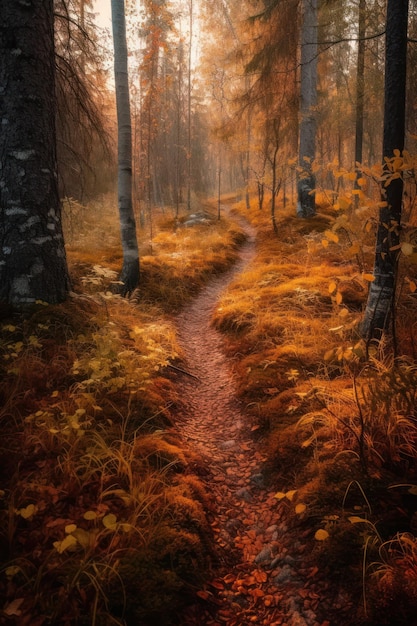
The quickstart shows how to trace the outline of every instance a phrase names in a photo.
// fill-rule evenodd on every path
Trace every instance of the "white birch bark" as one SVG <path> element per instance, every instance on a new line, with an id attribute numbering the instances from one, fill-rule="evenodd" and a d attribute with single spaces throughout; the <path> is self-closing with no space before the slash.
<path id="1" fill-rule="evenodd" d="M 120 280 L 121 284 L 120 293 L 125 296 L 130 294 L 139 285 L 139 256 L 136 229 L 136 223 L 133 209 L 132 186 L 132 134 L 129 93 L 128 64 L 125 17 L 125 5 L 124 0 L 111 0 L 113 37 L 114 55 L 114 68 L 118 131 L 118 203 L 123 254 L 123 265 Z"/>

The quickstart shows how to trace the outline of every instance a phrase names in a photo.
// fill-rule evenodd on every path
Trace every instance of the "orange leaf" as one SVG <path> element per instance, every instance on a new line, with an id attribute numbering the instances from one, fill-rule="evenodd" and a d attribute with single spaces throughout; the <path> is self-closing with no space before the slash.
<path id="1" fill-rule="evenodd" d="M 202 590 L 200 590 L 196 592 L 196 594 L 197 596 L 204 600 L 208 600 L 212 594 L 211 595 L 208 591 Z"/>
<path id="2" fill-rule="evenodd" d="M 217 580 L 212 580 L 214 581 L 209 582 L 210 586 L 211 586 L 219 590 L 223 590 L 224 589 L 224 585 L 221 581 Z"/>
<path id="3" fill-rule="evenodd" d="M 226 584 L 230 584 L 234 582 L 236 580 L 236 576 L 233 574 L 227 574 L 223 579 Z"/>

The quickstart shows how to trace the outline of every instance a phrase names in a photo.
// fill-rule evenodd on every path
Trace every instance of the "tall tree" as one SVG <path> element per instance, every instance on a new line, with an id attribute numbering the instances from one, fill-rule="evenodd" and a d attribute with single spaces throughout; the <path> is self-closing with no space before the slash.
<path id="1" fill-rule="evenodd" d="M 138 244 L 137 239 L 135 215 L 133 209 L 132 186 L 132 134 L 129 93 L 128 64 L 124 0 L 111 0 L 114 55 L 114 68 L 118 131 L 118 203 L 121 233 L 121 239 L 123 250 L 123 265 L 120 277 L 120 293 L 124 296 L 129 295 L 138 286 L 140 273 Z"/>
<path id="2" fill-rule="evenodd" d="M 408 0 L 388 0 L 386 18 L 385 88 L 383 149 L 384 167 L 387 178 L 386 185 L 383 195 L 385 202 L 380 210 L 377 234 L 374 265 L 374 279 L 370 286 L 367 304 L 361 327 L 361 335 L 367 339 L 379 338 L 382 332 L 388 330 L 394 301 L 396 281 L 396 273 L 401 215 L 403 187 L 403 181 L 399 167 L 401 163 L 400 155 L 404 147 L 405 125 L 406 68 L 407 48 Z"/>
<path id="3" fill-rule="evenodd" d="M 364 99 L 365 77 L 365 46 L 366 24 L 366 18 L 365 14 L 366 6 L 366 0 L 359 0 L 358 13 L 358 45 L 357 68 L 356 93 L 356 114 L 355 137 L 355 164 L 362 163 L 363 157 L 363 143 L 364 121 Z M 361 173 L 357 166 L 357 180 Z M 356 180 L 357 189 L 359 187 Z"/>
<path id="4" fill-rule="evenodd" d="M 300 103 L 299 158 L 299 167 L 301 171 L 298 180 L 298 192 L 297 213 L 300 217 L 307 218 L 315 214 L 315 189 L 316 185 L 315 178 L 312 168 L 312 163 L 316 155 L 316 125 L 317 88 L 318 30 L 318 0 L 302 0 L 301 59 L 301 73 L 300 80 L 301 84 Z"/>
<path id="5" fill-rule="evenodd" d="M 187 210 L 191 212 L 191 197 L 192 175 L 192 69 L 193 47 L 193 29 L 194 23 L 193 4 L 193 0 L 189 0 L 189 36 L 188 59 L 187 91 Z"/>
<path id="6" fill-rule="evenodd" d="M 0 117 L 2 124 L 0 139 L 0 300 L 21 311 L 40 300 L 56 304 L 65 300 L 69 287 L 69 282 L 61 223 L 61 208 L 58 190 L 55 119 L 56 113 L 55 82 L 54 23 L 53 0 L 17 2 L 13 0 L 2 0 L 0 4 Z"/>

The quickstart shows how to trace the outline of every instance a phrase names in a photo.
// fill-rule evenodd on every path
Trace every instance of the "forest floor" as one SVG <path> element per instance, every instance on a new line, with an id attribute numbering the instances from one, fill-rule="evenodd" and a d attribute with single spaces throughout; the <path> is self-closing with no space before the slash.
<path id="1" fill-rule="evenodd" d="M 286 516 L 286 504 L 277 499 L 275 491 L 267 483 L 263 471 L 266 458 L 261 439 L 256 436 L 257 428 L 244 414 L 245 408 L 238 397 L 232 364 L 225 353 L 222 334 L 212 326 L 212 314 L 221 294 L 234 278 L 247 269 L 255 255 L 256 231 L 244 219 L 240 223 L 248 237 L 241 249 L 239 261 L 228 271 L 210 282 L 189 306 L 181 312 L 176 321 L 180 346 L 184 352 L 187 375 L 178 375 L 178 386 L 183 408 L 177 423 L 181 434 L 203 461 L 206 474 L 202 477 L 212 504 L 210 519 L 215 539 L 218 562 L 214 568 L 215 578 L 196 592 L 196 602 L 181 619 L 181 626 L 200 624 L 211 626 L 244 626 L 252 624 L 299 626 L 327 626 L 331 624 L 350 624 L 351 601 L 344 592 L 319 574 L 319 569 L 310 557 L 309 542 L 314 541 L 309 530 L 303 535 L 291 528 Z"/>
<path id="2" fill-rule="evenodd" d="M 0 419 L 2 426 L 0 453 L 0 623 L 9 626 L 234 626 L 417 626 L 417 278 L 414 264 L 402 258 L 395 323 L 397 345 L 364 346 L 356 334 L 370 284 L 374 242 L 372 206 L 344 215 L 324 201 L 317 215 L 307 221 L 296 218 L 294 206 L 281 207 L 275 232 L 268 212 L 226 197 L 219 221 L 214 202 L 199 205 L 197 215 L 159 216 L 156 233 L 141 232 L 141 286 L 129 301 L 111 292 L 122 262 L 114 200 L 101 199 L 87 207 L 73 205 L 66 236 L 74 292 L 62 306 L 37 306 L 30 317 L 6 316 L 0 322 Z"/>

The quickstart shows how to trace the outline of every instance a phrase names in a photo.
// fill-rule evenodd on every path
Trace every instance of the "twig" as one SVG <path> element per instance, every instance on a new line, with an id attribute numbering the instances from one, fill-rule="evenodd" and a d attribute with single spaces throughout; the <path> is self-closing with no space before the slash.
<path id="1" fill-rule="evenodd" d="M 197 376 L 196 376 L 185 370 L 171 364 L 169 364 L 166 366 L 178 372 L 186 375 L 201 382 L 201 379 Z"/>

